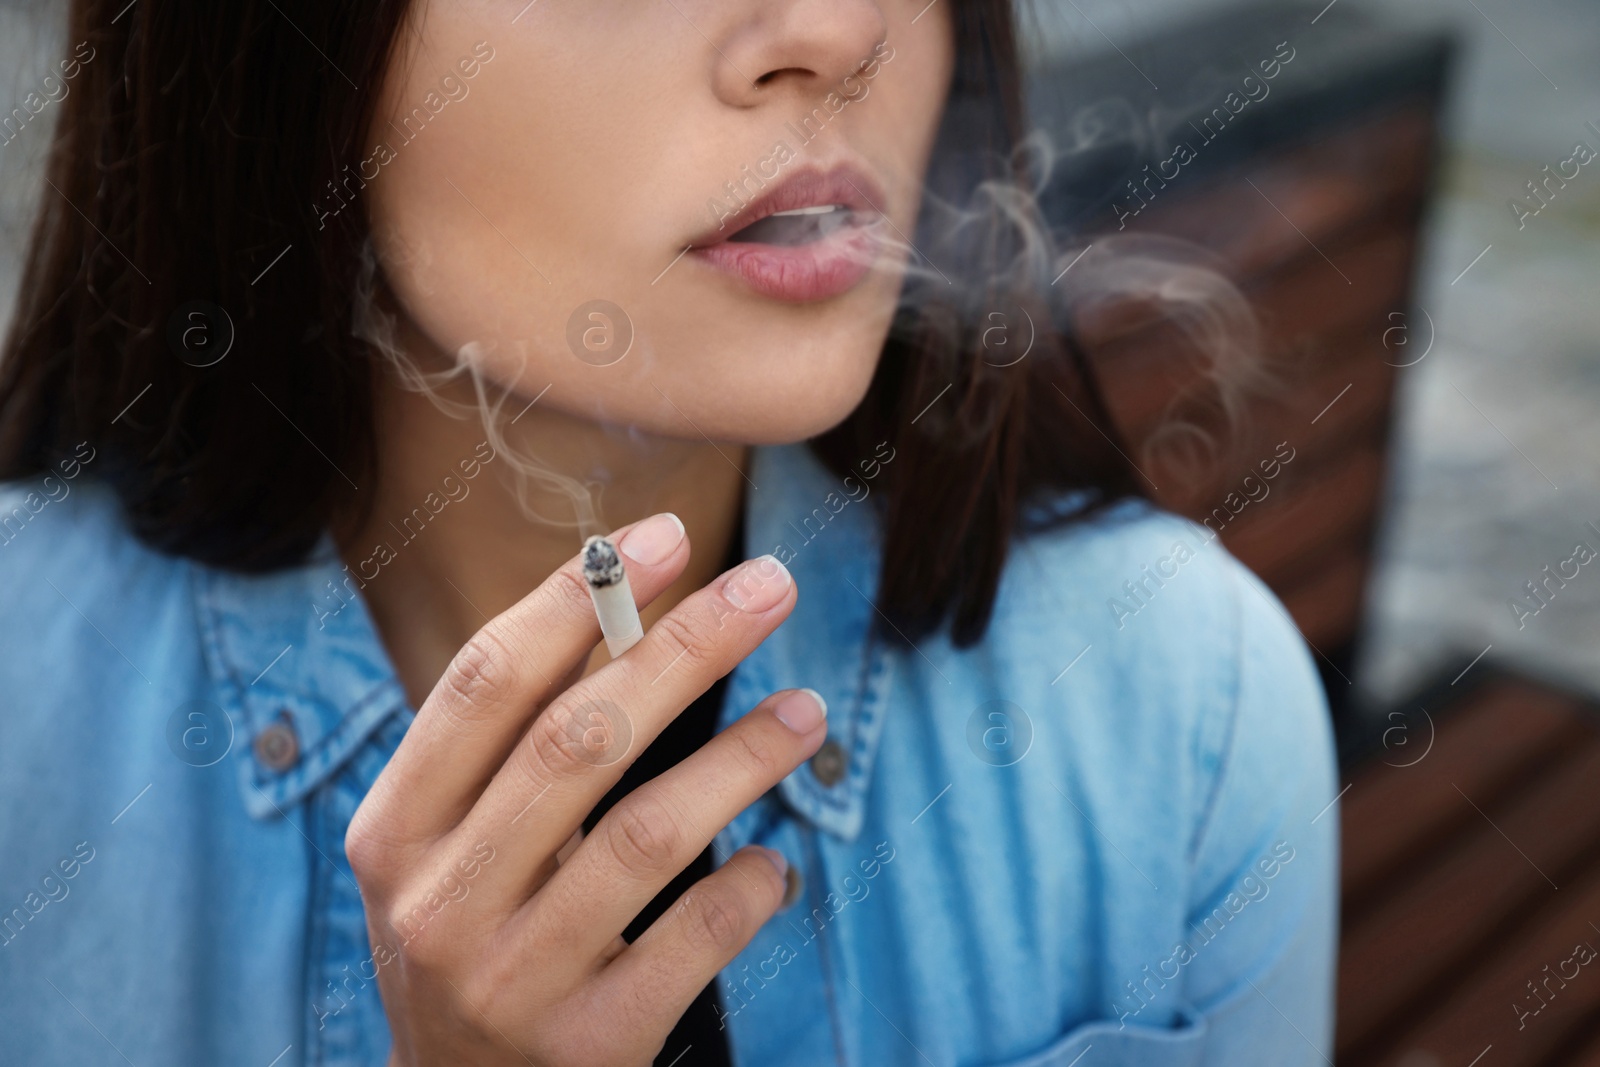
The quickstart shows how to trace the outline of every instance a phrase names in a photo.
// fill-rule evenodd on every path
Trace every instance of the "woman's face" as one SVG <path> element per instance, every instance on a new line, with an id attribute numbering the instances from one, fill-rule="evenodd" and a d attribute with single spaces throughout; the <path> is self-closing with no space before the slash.
<path id="1" fill-rule="evenodd" d="M 360 172 L 381 266 L 414 337 L 452 359 L 469 358 L 494 382 L 560 410 L 671 436 L 766 443 L 803 439 L 836 424 L 854 408 L 870 381 L 898 294 L 925 168 L 948 88 L 955 50 L 946 0 L 515 0 L 418 0 L 391 60 Z M 752 213 L 788 211 L 749 228 Z"/>

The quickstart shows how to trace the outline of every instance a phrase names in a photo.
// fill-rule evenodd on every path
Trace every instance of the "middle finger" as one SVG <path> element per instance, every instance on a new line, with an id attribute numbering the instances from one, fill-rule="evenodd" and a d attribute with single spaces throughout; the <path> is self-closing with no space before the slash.
<path id="1" fill-rule="evenodd" d="M 632 762 L 674 717 L 741 661 L 788 616 L 797 596 L 790 573 L 772 556 L 744 562 L 683 601 L 659 620 L 631 650 L 600 668 L 558 697 L 535 719 L 461 825 L 440 846 L 456 851 L 466 843 L 488 840 L 505 859 L 486 872 L 481 904 L 508 912 L 520 906 L 555 867 L 549 861 Z"/>

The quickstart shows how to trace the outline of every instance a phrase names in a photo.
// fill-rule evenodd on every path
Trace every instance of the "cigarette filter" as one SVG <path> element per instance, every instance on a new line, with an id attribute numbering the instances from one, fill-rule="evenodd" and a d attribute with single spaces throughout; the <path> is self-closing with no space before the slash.
<path id="1" fill-rule="evenodd" d="M 643 635 L 642 625 L 621 557 L 613 544 L 605 538 L 597 535 L 586 539 L 582 560 L 582 569 L 610 655 L 614 659 L 637 643 Z"/>

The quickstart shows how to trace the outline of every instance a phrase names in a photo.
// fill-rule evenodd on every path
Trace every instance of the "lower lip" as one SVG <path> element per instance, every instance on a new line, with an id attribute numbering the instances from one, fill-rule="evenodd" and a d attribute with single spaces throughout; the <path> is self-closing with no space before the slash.
<path id="1" fill-rule="evenodd" d="M 781 246 L 757 243 L 727 242 L 695 249 L 691 254 L 713 267 L 740 278 L 753 289 L 769 298 L 790 302 L 812 302 L 838 296 L 854 288 L 872 268 L 881 245 L 880 224 L 851 227 L 807 245 Z"/>

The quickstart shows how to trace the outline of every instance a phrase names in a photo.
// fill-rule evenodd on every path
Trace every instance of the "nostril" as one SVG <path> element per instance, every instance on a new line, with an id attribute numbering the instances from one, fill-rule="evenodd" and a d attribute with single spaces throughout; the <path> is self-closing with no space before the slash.
<path id="1" fill-rule="evenodd" d="M 753 84 L 759 87 L 765 87 L 781 75 L 790 73 L 805 76 L 810 76 L 812 72 L 804 68 L 794 67 L 792 68 L 785 68 L 769 71 L 756 79 Z"/>

